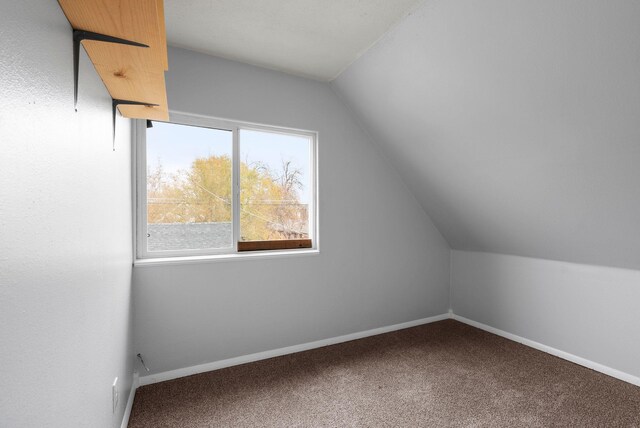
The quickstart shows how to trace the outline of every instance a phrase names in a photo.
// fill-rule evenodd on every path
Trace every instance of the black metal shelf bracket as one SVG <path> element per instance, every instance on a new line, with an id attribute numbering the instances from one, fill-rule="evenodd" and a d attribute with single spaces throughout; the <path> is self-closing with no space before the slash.
<path id="1" fill-rule="evenodd" d="M 73 29 L 73 43 L 74 77 L 74 108 L 77 112 L 78 90 L 79 68 L 80 47 L 82 40 L 90 40 L 111 43 L 148 48 L 148 45 L 120 38 L 83 30 Z"/>
<path id="2" fill-rule="evenodd" d="M 112 115 L 113 137 L 113 145 L 114 145 L 113 149 L 115 152 L 115 139 L 116 123 L 116 119 L 117 109 L 118 105 L 133 105 L 151 107 L 158 106 L 158 104 L 143 102 L 127 100 L 117 99 L 112 99 Z M 150 121 L 147 120 L 147 126 Z"/>

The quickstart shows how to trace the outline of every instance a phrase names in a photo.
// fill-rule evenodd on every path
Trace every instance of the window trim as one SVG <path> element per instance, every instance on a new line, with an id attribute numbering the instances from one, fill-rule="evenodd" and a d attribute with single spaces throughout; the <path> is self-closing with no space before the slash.
<path id="1" fill-rule="evenodd" d="M 265 256 L 315 252 L 319 252 L 318 213 L 318 155 L 318 132 L 238 121 L 182 112 L 171 111 L 169 123 L 232 131 L 232 246 L 228 248 L 216 249 L 175 250 L 151 252 L 147 251 L 146 221 L 147 217 L 147 170 L 146 147 L 146 120 L 134 120 L 132 128 L 134 149 L 133 148 L 134 186 L 134 253 L 135 261 L 152 261 L 167 262 L 173 260 L 187 259 L 195 261 L 217 258 L 224 259 L 261 255 Z M 312 197 L 309 202 L 309 231 L 311 246 L 297 248 L 256 250 L 251 252 L 239 251 L 238 244 L 240 236 L 240 159 L 239 152 L 240 148 L 239 137 L 241 129 L 310 137 L 310 176 Z"/>

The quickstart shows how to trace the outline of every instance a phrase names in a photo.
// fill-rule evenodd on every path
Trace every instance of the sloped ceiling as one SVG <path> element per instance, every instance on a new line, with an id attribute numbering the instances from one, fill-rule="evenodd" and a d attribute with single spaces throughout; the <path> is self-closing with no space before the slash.
<path id="1" fill-rule="evenodd" d="M 332 84 L 398 168 L 404 179 L 454 249 L 483 251 L 628 268 L 640 269 L 640 2 L 635 0 L 428 0 L 336 79 Z"/>
<path id="2" fill-rule="evenodd" d="M 165 9 L 167 20 L 167 39 L 171 45 L 325 81 L 333 79 L 357 57 L 374 43 L 395 23 L 415 7 L 420 0 L 189 0 L 165 0 Z"/>

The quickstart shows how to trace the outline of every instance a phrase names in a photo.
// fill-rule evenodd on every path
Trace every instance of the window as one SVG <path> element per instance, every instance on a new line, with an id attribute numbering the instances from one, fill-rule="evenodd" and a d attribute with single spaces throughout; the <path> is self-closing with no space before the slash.
<path id="1" fill-rule="evenodd" d="M 316 150 L 316 133 L 263 126 L 199 117 L 172 114 L 172 123 L 153 121 L 149 129 L 142 120 L 136 125 L 137 157 L 137 258 L 158 258 L 203 255 L 226 254 L 247 251 L 317 248 L 315 156 Z"/>

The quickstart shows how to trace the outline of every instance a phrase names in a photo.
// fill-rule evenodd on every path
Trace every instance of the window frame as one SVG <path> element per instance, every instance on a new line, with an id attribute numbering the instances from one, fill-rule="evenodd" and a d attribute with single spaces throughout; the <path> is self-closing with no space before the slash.
<path id="1" fill-rule="evenodd" d="M 156 251 L 148 251 L 146 230 L 147 220 L 147 171 L 146 120 L 135 120 L 132 127 L 133 131 L 134 153 L 133 159 L 135 183 L 134 188 L 135 201 L 134 206 L 135 227 L 134 252 L 136 260 L 145 261 L 156 259 L 170 260 L 191 258 L 195 259 L 228 258 L 229 256 L 252 257 L 260 255 L 287 254 L 301 252 L 318 251 L 318 186 L 317 182 L 318 170 L 317 159 L 318 135 L 317 131 L 311 131 L 245 122 L 172 111 L 168 123 L 228 131 L 232 132 L 232 247 L 217 249 L 199 249 Z M 311 239 L 311 247 L 301 248 L 273 249 L 249 251 L 239 251 L 238 244 L 240 237 L 240 143 L 239 138 L 241 129 L 307 137 L 310 141 L 309 159 L 311 192 L 312 196 L 309 203 L 309 239 Z"/>

